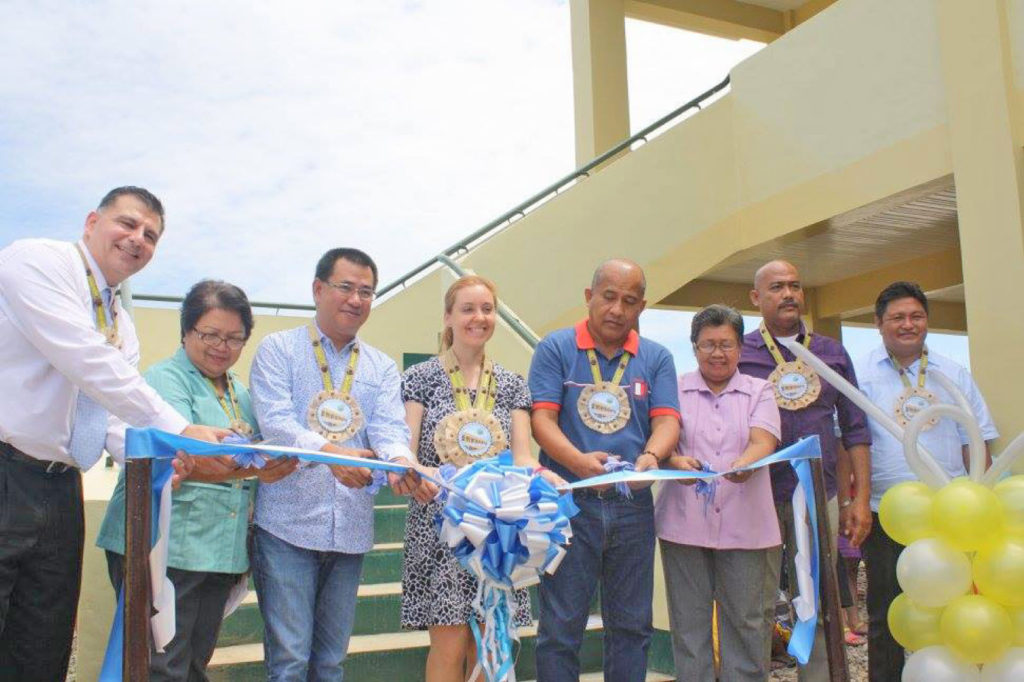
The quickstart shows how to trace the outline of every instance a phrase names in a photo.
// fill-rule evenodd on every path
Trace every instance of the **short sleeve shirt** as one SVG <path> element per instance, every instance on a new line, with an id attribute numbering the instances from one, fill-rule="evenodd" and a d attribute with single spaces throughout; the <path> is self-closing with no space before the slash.
<path id="1" fill-rule="evenodd" d="M 624 352 L 633 354 L 619 383 L 628 396 L 631 412 L 628 422 L 621 430 L 607 435 L 587 427 L 578 412 L 577 403 L 583 388 L 594 383 L 587 351 L 596 348 L 585 319 L 573 327 L 552 332 L 537 345 L 531 364 L 528 381 L 534 408 L 558 411 L 558 425 L 567 438 L 582 452 L 601 451 L 620 456 L 623 461 L 633 462 L 644 449 L 651 434 L 651 419 L 658 416 L 680 416 L 674 361 L 666 348 L 631 331 L 623 347 L 610 359 L 595 350 L 601 375 L 606 382 L 612 378 Z M 541 449 L 540 462 L 570 482 L 579 478 Z"/>
<path id="2" fill-rule="evenodd" d="M 667 482 L 660 487 L 655 507 L 655 523 L 658 537 L 675 543 L 715 549 L 762 549 L 781 544 L 779 527 L 774 507 L 768 469 L 760 468 L 741 484 L 719 478 L 713 501 L 697 495 L 695 486 Z M 683 426 L 679 446 L 680 453 L 705 462 L 715 471 L 727 471 L 749 445 L 751 428 L 760 428 L 780 438 L 780 414 L 774 398 L 774 388 L 766 381 L 745 375 L 737 371 L 718 395 L 712 393 L 699 371 L 680 376 L 679 391 Z"/>
<path id="3" fill-rule="evenodd" d="M 872 439 L 871 454 L 871 508 L 877 511 L 881 498 L 887 490 L 898 483 L 917 479 L 907 464 L 902 444 L 874 419 L 869 419 Z M 929 352 L 925 378 L 925 388 L 933 393 L 943 403 L 956 404 L 954 399 L 934 380 L 934 372 L 941 372 L 954 382 L 967 399 L 978 422 L 982 436 L 987 441 L 999 437 L 983 397 L 968 371 L 952 360 L 934 352 Z M 884 347 L 880 346 L 866 356 L 857 360 L 857 374 L 861 379 L 860 387 L 869 400 L 887 413 L 893 413 L 897 399 L 904 392 L 904 386 Z M 961 447 L 969 442 L 964 428 L 950 419 L 942 419 L 933 427 L 921 432 L 919 442 L 951 477 L 966 476 Z M 916 387 L 920 368 L 920 359 L 907 368 L 908 379 Z"/>

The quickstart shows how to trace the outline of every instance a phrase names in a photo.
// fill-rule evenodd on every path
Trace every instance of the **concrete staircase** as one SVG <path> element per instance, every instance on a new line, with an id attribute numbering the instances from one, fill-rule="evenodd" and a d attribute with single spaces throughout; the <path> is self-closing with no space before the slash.
<path id="1" fill-rule="evenodd" d="M 365 558 L 357 605 L 355 626 L 345 666 L 346 679 L 355 682 L 418 682 L 424 679 L 424 667 L 429 644 L 428 634 L 424 631 L 405 632 L 400 629 L 400 608 L 404 526 L 408 502 L 385 489 L 377 497 L 375 509 L 375 547 Z M 245 603 L 223 623 L 218 645 L 209 668 L 210 679 L 216 682 L 240 682 L 266 679 L 263 661 L 263 625 L 254 593 L 250 593 Z M 585 674 L 580 680 L 601 680 L 602 630 L 599 604 L 595 599 L 581 655 Z M 536 677 L 534 655 L 536 636 L 536 623 L 519 631 L 522 645 L 516 668 L 517 679 L 530 680 Z M 659 682 L 672 677 L 653 673 L 648 678 L 649 682 Z M 534 617 L 538 613 L 535 590 L 532 590 Z"/>

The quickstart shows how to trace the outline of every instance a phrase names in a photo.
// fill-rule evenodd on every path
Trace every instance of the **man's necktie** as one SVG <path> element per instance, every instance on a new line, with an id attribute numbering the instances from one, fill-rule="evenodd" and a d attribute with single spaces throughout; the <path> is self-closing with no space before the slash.
<path id="1" fill-rule="evenodd" d="M 77 399 L 69 449 L 71 456 L 79 467 L 84 471 L 92 467 L 102 456 L 106 438 L 108 414 L 107 410 L 80 389 Z M 101 291 L 106 309 L 112 311 L 112 292 L 108 287 Z"/>

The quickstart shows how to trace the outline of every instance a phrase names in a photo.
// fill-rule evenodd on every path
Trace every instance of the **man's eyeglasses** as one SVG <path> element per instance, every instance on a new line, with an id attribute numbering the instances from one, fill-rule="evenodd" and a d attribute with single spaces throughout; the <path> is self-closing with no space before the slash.
<path id="1" fill-rule="evenodd" d="M 358 287 L 351 282 L 345 281 L 338 283 L 334 283 L 329 281 L 323 280 L 325 284 L 339 291 L 346 299 L 351 297 L 353 293 L 357 293 L 360 300 L 364 302 L 372 301 L 375 297 L 375 291 L 369 287 Z"/>
<path id="2" fill-rule="evenodd" d="M 222 343 L 232 350 L 240 350 L 246 343 L 247 339 L 236 337 L 223 337 L 215 333 L 207 332 L 203 332 L 197 329 L 193 328 L 200 341 L 206 345 L 213 348 L 219 347 Z"/>
<path id="3" fill-rule="evenodd" d="M 726 353 L 734 351 L 738 348 L 738 344 L 733 341 L 725 341 L 718 343 L 707 341 L 703 341 L 694 345 L 701 352 L 709 355 L 713 353 L 716 349 Z"/>

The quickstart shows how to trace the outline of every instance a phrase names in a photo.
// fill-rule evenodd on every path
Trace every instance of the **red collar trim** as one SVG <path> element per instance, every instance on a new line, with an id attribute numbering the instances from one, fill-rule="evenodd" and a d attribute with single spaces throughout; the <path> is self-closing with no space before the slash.
<path id="1" fill-rule="evenodd" d="M 576 342 L 578 349 L 583 350 L 595 349 L 596 346 L 592 336 L 587 326 L 587 320 L 586 318 L 575 325 Z M 627 338 L 622 348 L 633 356 L 637 356 L 639 348 L 639 336 L 635 330 L 630 330 Z"/>

